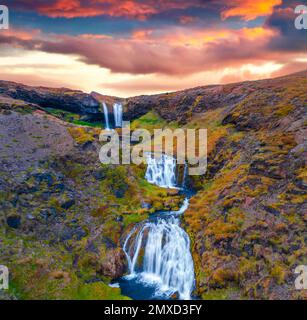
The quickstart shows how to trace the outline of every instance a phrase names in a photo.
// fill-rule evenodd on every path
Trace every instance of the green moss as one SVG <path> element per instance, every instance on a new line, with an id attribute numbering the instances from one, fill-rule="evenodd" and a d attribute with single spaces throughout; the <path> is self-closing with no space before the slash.
<path id="1" fill-rule="evenodd" d="M 91 127 L 95 127 L 100 128 L 102 127 L 102 123 L 100 122 L 91 122 L 78 120 L 74 120 L 71 122 L 77 125 L 87 126 Z"/>
<path id="2" fill-rule="evenodd" d="M 80 114 L 67 111 L 61 109 L 53 108 L 49 108 L 44 108 L 45 111 L 50 114 L 67 122 L 69 122 L 78 125 L 101 128 L 103 126 L 102 122 L 92 122 L 80 120 L 81 116 Z"/>
<path id="3" fill-rule="evenodd" d="M 231 299 L 234 295 L 235 297 L 240 296 L 240 292 L 239 289 L 234 288 L 230 288 L 228 289 L 220 289 L 210 290 L 207 292 L 202 294 L 201 297 L 204 300 L 226 300 Z"/>
<path id="4" fill-rule="evenodd" d="M 282 117 L 286 116 L 295 109 L 294 108 L 292 105 L 282 105 L 284 106 L 279 107 L 276 112 L 276 115 L 280 117 Z"/>
<path id="5" fill-rule="evenodd" d="M 77 294 L 73 297 L 73 299 L 80 300 L 130 300 L 130 298 L 121 295 L 121 293 L 120 289 L 116 288 L 112 288 L 101 282 L 97 282 L 95 283 L 82 285 L 82 286 L 78 288 Z"/>
<path id="6" fill-rule="evenodd" d="M 95 140 L 94 135 L 95 133 L 90 131 L 83 127 L 70 127 L 69 126 L 68 131 L 74 139 L 78 144 L 83 144 L 87 142 L 93 141 Z"/>
<path id="7" fill-rule="evenodd" d="M 151 111 L 136 120 L 134 120 L 131 124 L 131 130 L 141 129 L 145 129 L 151 131 L 152 133 L 154 129 L 158 129 L 162 128 L 166 125 L 166 121 L 161 118 L 158 114 L 153 111 Z"/>
<path id="8" fill-rule="evenodd" d="M 125 228 L 127 228 L 127 226 L 132 225 L 133 225 L 142 221 L 143 221 L 148 218 L 148 215 L 146 214 L 141 215 L 137 214 L 127 214 L 129 215 L 124 215 L 124 221 L 123 219 L 124 227 Z"/>
<path id="9" fill-rule="evenodd" d="M 272 277 L 276 280 L 278 284 L 280 284 L 284 283 L 288 270 L 287 267 L 283 266 L 280 264 L 276 264 L 273 266 L 272 267 L 270 272 Z"/>

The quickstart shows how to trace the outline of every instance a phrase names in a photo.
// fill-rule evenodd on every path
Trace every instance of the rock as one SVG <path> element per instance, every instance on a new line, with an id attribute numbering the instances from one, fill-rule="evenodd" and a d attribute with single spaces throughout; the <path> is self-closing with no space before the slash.
<path id="1" fill-rule="evenodd" d="M 43 173 L 36 173 L 33 175 L 35 179 L 38 183 L 44 182 L 48 183 L 47 184 L 49 188 L 53 183 L 53 178 L 51 174 L 47 172 Z"/>
<path id="2" fill-rule="evenodd" d="M 9 227 L 16 229 L 20 227 L 21 221 L 21 217 L 18 215 L 12 215 L 6 218 L 8 219 L 6 220 Z"/>
<path id="3" fill-rule="evenodd" d="M 31 214 L 27 214 L 26 217 L 28 220 L 33 220 L 36 218 Z"/>
<path id="4" fill-rule="evenodd" d="M 64 188 L 66 188 L 64 183 L 57 183 L 59 184 L 55 184 L 54 187 L 54 191 L 62 191 L 66 189 Z"/>
<path id="5" fill-rule="evenodd" d="M 41 194 L 41 198 L 45 201 L 46 201 L 50 198 L 51 194 L 49 191 L 46 191 Z"/>
<path id="6" fill-rule="evenodd" d="M 45 209 L 42 209 L 40 213 L 40 217 L 46 221 L 51 218 L 55 218 L 57 215 L 57 210 L 54 208 L 49 208 Z"/>
<path id="7" fill-rule="evenodd" d="M 152 207 L 152 205 L 143 201 L 142 200 L 141 207 L 144 209 L 151 209 Z"/>
<path id="8" fill-rule="evenodd" d="M 74 204 L 75 206 L 75 200 L 73 199 L 72 199 L 65 201 L 61 206 L 62 208 L 66 210 L 73 206 Z"/>
<path id="9" fill-rule="evenodd" d="M 117 216 L 116 218 L 116 222 L 122 222 L 123 220 L 123 216 Z"/>
<path id="10" fill-rule="evenodd" d="M 81 147 L 83 151 L 85 151 L 95 148 L 93 144 L 93 141 L 85 141 L 87 142 L 83 143 Z"/>
<path id="11" fill-rule="evenodd" d="M 174 301 L 175 300 L 179 299 L 179 295 L 178 292 L 176 292 L 172 294 L 171 297 Z"/>
<path id="12" fill-rule="evenodd" d="M 118 188 L 118 189 L 114 191 L 114 195 L 118 198 L 124 198 L 126 192 L 128 188 L 128 186 L 126 185 L 122 185 L 122 186 Z"/>
<path id="13" fill-rule="evenodd" d="M 78 241 L 85 237 L 86 237 L 87 234 L 85 230 L 84 231 L 82 227 L 77 227 L 74 231 L 74 235 Z"/>
<path id="14" fill-rule="evenodd" d="M 103 170 L 96 170 L 98 171 L 94 171 L 93 174 L 94 178 L 99 181 L 102 180 L 106 179 L 105 178 L 105 174 Z"/>
<path id="15" fill-rule="evenodd" d="M 265 210 L 270 213 L 276 216 L 279 216 L 280 214 L 280 212 L 274 208 L 270 206 L 265 206 L 264 209 Z"/>
<path id="16" fill-rule="evenodd" d="M 43 87 L 33 87 L 6 81 L 0 81 L 0 95 L 3 94 L 14 99 L 22 100 L 29 103 L 38 105 L 41 107 L 51 107 L 85 115 L 92 120 L 102 120 L 103 116 L 100 110 L 100 103 L 94 97 L 79 90 L 72 90 L 65 88 L 56 89 Z"/>
<path id="17" fill-rule="evenodd" d="M 115 250 L 110 250 L 108 251 L 105 259 L 101 266 L 100 271 L 102 275 L 114 278 L 117 278 L 123 275 L 125 267 L 125 258 L 123 253 L 122 250 L 118 249 L 113 249 Z"/>

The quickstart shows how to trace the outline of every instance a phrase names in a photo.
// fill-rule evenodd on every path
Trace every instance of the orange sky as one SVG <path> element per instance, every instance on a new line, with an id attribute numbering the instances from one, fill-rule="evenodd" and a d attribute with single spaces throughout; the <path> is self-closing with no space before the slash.
<path id="1" fill-rule="evenodd" d="M 7 4 L 10 10 L 10 30 L 0 30 L 0 53 L 1 79 L 14 81 L 32 85 L 61 86 L 119 96 L 128 96 L 177 90 L 200 85 L 266 78 L 300 70 L 307 68 L 307 30 L 295 30 L 294 25 L 296 1 L 268 0 L 264 1 L 242 0 L 225 1 L 219 0 L 164 1 L 160 0 L 136 1 L 95 0 L 91 2 L 80 0 L 63 0 L 33 1 L 17 0 Z"/>

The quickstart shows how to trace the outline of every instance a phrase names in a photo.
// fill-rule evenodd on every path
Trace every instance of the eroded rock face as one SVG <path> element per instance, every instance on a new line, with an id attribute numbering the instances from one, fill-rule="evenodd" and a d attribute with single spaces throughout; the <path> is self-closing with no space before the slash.
<path id="1" fill-rule="evenodd" d="M 120 249 L 114 249 L 108 251 L 104 261 L 101 265 L 101 267 L 100 271 L 104 276 L 108 276 L 113 278 L 117 278 L 123 275 L 126 269 L 126 260 L 123 251 Z"/>
<path id="2" fill-rule="evenodd" d="M 102 118 L 100 107 L 100 103 L 92 96 L 81 91 L 67 89 L 65 88 L 55 89 L 43 87 L 32 87 L 12 82 L 0 81 L 0 95 L 20 100 L 41 106 L 42 107 L 51 107 L 65 110 L 81 114 L 85 114 L 92 117 Z"/>

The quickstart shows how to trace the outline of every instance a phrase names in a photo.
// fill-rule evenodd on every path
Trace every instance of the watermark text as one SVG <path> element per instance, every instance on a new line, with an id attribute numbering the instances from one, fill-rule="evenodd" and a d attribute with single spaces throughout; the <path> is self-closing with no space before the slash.
<path id="1" fill-rule="evenodd" d="M 9 11 L 8 7 L 4 5 L 0 5 L 0 30 L 3 29 L 9 29 Z"/>

